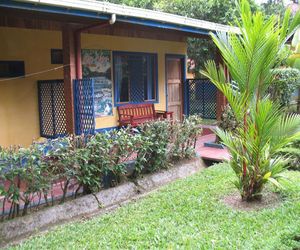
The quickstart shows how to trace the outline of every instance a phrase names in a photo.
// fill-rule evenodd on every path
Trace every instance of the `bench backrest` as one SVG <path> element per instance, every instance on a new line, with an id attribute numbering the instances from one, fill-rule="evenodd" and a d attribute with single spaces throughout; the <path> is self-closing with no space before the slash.
<path id="1" fill-rule="evenodd" d="M 154 117 L 155 113 L 154 104 L 130 104 L 126 105 L 120 106 L 116 109 L 118 110 L 118 114 L 131 115 L 139 117 Z"/>

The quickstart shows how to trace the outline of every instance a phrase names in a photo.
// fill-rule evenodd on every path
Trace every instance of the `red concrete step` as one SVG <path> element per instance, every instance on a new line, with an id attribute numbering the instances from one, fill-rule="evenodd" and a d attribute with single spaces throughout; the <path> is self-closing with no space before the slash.
<path id="1" fill-rule="evenodd" d="M 227 149 L 226 148 L 224 149 L 216 148 L 204 146 L 204 143 L 207 142 L 215 142 L 216 138 L 216 135 L 211 133 L 202 136 L 198 139 L 196 147 L 196 152 L 200 155 L 202 159 L 207 160 L 215 161 L 217 162 L 221 162 L 225 160 L 229 160 L 230 159 L 230 155 Z"/>

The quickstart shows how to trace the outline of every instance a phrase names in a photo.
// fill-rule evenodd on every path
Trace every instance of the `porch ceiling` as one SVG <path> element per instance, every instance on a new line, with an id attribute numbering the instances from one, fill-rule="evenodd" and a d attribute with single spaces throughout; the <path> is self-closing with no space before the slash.
<path id="1" fill-rule="evenodd" d="M 163 29 L 180 31 L 191 36 L 207 35 L 211 32 L 221 31 L 226 32 L 233 32 L 238 33 L 239 29 L 237 28 L 211 22 L 189 18 L 177 15 L 162 12 L 143 9 L 114 4 L 106 2 L 87 0 L 2 0 L 0 3 L 0 7 L 3 7 L 15 9 L 36 11 L 46 13 L 53 13 L 92 19 L 105 20 L 109 20 L 112 14 L 116 14 L 118 22 L 128 23 Z"/>

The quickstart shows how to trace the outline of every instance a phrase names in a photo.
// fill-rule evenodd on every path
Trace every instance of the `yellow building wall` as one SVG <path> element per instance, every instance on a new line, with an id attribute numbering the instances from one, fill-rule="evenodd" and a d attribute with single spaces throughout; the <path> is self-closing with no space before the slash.
<path id="1" fill-rule="evenodd" d="M 40 137 L 39 124 L 39 120 L 37 90 L 37 80 L 58 79 L 63 79 L 63 70 L 58 70 L 19 79 L 11 79 L 3 82 L 4 78 L 0 78 L 0 146 L 19 145 L 27 146 L 33 141 Z M 61 65 L 51 65 L 50 48 L 62 48 L 61 36 L 61 32 L 13 28 L 0 27 L 0 60 L 21 60 L 25 61 L 25 74 L 29 74 L 54 68 Z"/>
<path id="2" fill-rule="evenodd" d="M 82 43 L 82 49 L 100 49 L 116 51 L 140 52 L 157 53 L 158 57 L 158 83 L 159 103 L 155 104 L 155 108 L 159 110 L 165 110 L 166 108 L 165 78 L 165 54 L 178 54 L 185 55 L 187 50 L 186 43 L 180 42 L 175 42 L 156 40 L 144 39 L 138 38 L 116 37 L 109 36 L 89 34 L 82 34 L 81 45 Z M 113 111 L 113 116 L 102 117 L 100 118 L 96 118 L 96 129 L 102 128 L 113 127 L 118 126 L 116 107 Z"/>
<path id="3" fill-rule="evenodd" d="M 37 80 L 54 79 L 63 79 L 63 70 L 59 69 L 24 78 L 5 81 L 0 77 L 0 146 L 7 146 L 17 144 L 28 146 L 35 140 L 40 137 L 37 91 Z M 0 27 L 0 35 L 1 39 L 0 48 L 0 60 L 25 60 L 25 73 L 29 74 L 54 68 L 60 66 L 51 64 L 50 48 L 62 48 L 61 32 L 57 31 L 50 31 L 14 28 Z M 186 54 L 186 43 L 134 38 L 89 34 L 82 34 L 81 44 L 83 49 L 99 49 L 115 51 L 144 52 L 157 53 L 158 57 L 158 67 L 159 103 L 155 105 L 157 109 L 165 110 L 166 105 L 165 80 L 165 54 Z M 96 118 L 96 129 L 114 127 L 118 125 L 116 109 L 114 108 L 112 116 Z"/>

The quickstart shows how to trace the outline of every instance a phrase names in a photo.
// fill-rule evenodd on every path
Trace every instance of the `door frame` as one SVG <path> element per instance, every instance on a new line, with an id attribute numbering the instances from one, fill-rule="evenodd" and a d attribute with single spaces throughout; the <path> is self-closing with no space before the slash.
<path id="1" fill-rule="evenodd" d="M 188 115 L 188 88 L 186 78 L 186 58 L 187 58 L 185 54 L 165 54 L 165 89 L 166 105 L 166 109 L 168 112 L 168 88 L 167 69 L 167 59 L 171 58 L 180 59 L 182 67 L 181 66 L 183 84 L 182 89 L 182 100 L 183 104 L 182 105 L 183 111 L 183 115 Z"/>

